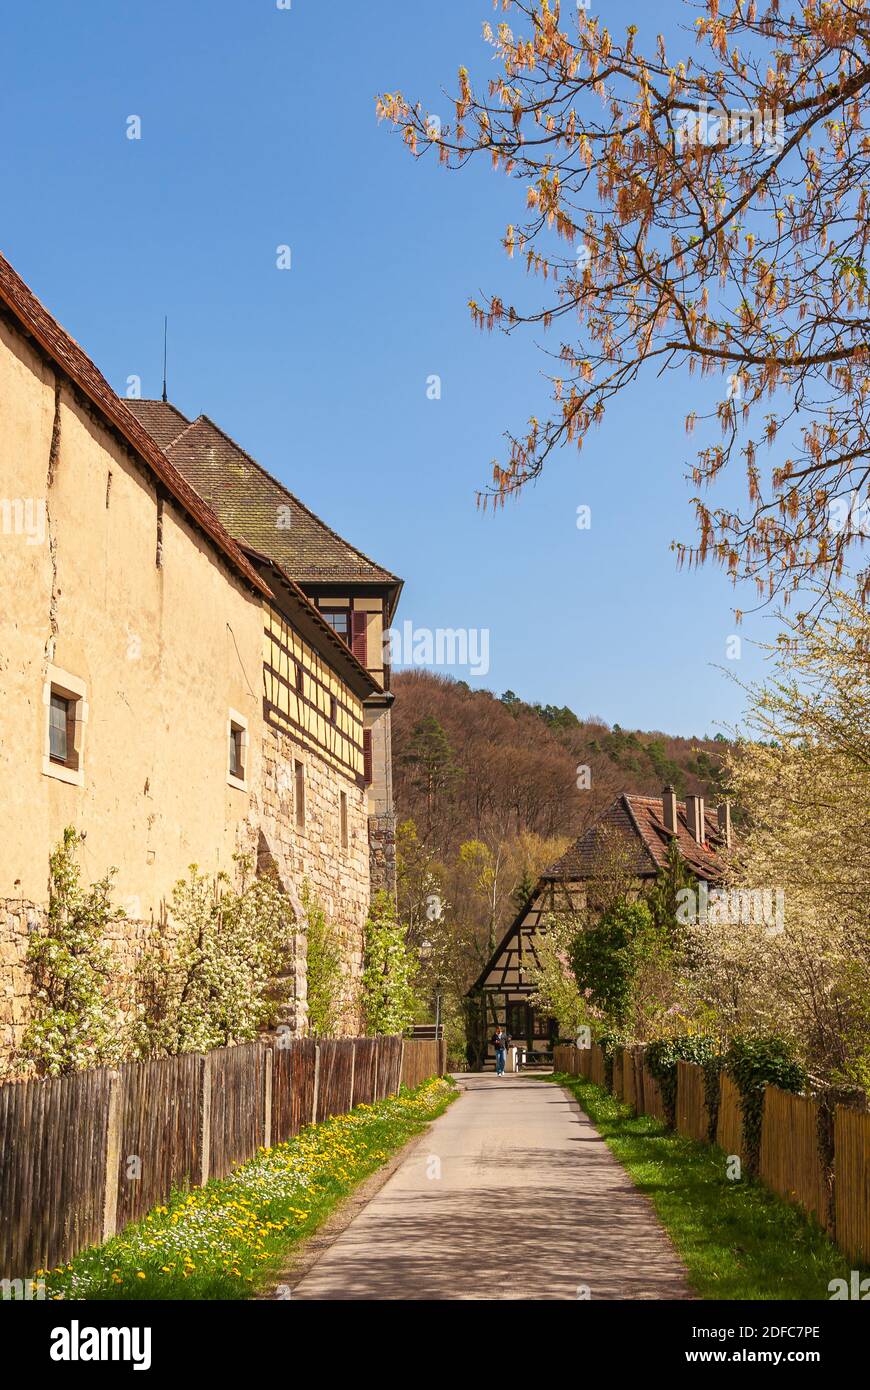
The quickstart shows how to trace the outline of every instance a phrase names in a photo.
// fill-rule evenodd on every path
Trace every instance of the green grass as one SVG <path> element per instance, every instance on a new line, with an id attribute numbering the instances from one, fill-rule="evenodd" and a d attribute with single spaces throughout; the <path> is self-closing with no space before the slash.
<path id="1" fill-rule="evenodd" d="M 305 1129 L 296 1139 L 261 1152 L 227 1177 L 197 1189 L 179 1193 L 104 1245 L 83 1251 L 64 1267 L 36 1273 L 45 1280 L 47 1298 L 115 1300 L 202 1300 L 245 1299 L 275 1280 L 295 1245 L 314 1231 L 345 1196 L 446 1108 L 458 1093 L 448 1078 L 436 1078 L 415 1090 Z"/>
<path id="2" fill-rule="evenodd" d="M 748 1299 L 825 1300 L 831 1297 L 827 1286 L 833 1278 L 848 1278 L 851 1266 L 815 1221 L 757 1182 L 728 1180 L 723 1150 L 680 1137 L 649 1116 L 638 1116 L 617 1098 L 581 1077 L 558 1074 L 547 1078 L 569 1089 L 639 1190 L 647 1196 L 687 1268 L 690 1286 L 700 1298 L 729 1300 Z"/>

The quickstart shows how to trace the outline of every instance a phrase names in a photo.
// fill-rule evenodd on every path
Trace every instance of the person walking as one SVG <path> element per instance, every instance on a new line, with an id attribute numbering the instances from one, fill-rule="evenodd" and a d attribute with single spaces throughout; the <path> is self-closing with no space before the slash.
<path id="1" fill-rule="evenodd" d="M 510 1039 L 505 1029 L 499 1024 L 492 1040 L 495 1051 L 496 1069 L 496 1076 L 502 1076 L 505 1070 L 506 1052 Z"/>

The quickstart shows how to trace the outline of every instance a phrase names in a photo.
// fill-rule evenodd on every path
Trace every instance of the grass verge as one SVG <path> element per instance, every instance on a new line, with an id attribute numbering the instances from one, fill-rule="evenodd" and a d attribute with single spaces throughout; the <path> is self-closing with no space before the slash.
<path id="1" fill-rule="evenodd" d="M 731 1300 L 828 1300 L 830 1280 L 849 1277 L 850 1265 L 815 1221 L 758 1182 L 728 1180 L 725 1153 L 717 1147 L 701 1144 L 676 1135 L 650 1116 L 637 1116 L 619 1099 L 583 1078 L 557 1073 L 547 1078 L 569 1089 L 638 1189 L 647 1196 L 687 1268 L 690 1286 L 700 1298 Z"/>
<path id="2" fill-rule="evenodd" d="M 410 1092 L 306 1128 L 297 1138 L 261 1152 L 227 1177 L 198 1189 L 178 1193 L 104 1245 L 83 1251 L 62 1268 L 36 1272 L 45 1280 L 47 1298 L 111 1300 L 239 1300 L 261 1290 L 284 1265 L 292 1246 L 315 1230 L 346 1195 L 445 1109 L 458 1093 L 448 1078 L 437 1078 Z"/>

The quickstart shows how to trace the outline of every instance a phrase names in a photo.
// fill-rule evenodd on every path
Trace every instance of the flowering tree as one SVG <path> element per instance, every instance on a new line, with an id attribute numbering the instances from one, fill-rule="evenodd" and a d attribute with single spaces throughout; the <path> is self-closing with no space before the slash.
<path id="1" fill-rule="evenodd" d="M 363 1008 L 367 1035 L 402 1034 L 413 1024 L 418 1001 L 415 988 L 419 970 L 419 958 L 407 943 L 404 929 L 398 918 L 395 904 L 388 894 L 381 892 L 373 900 L 366 925 L 365 959 L 362 980 Z"/>
<path id="2" fill-rule="evenodd" d="M 700 946 L 694 989 L 702 1004 L 714 1006 L 720 1032 L 777 1033 L 789 1042 L 816 1082 L 870 1088 L 870 838 L 867 833 L 870 802 L 870 625 L 857 597 L 838 593 L 825 620 L 795 619 L 773 653 L 779 670 L 776 678 L 750 692 L 751 735 L 729 755 L 731 783 L 745 820 L 729 872 L 731 886 L 783 889 L 785 909 L 782 924 L 755 926 L 712 921 L 697 929 Z"/>
<path id="3" fill-rule="evenodd" d="M 498 69 L 482 91 L 462 67 L 451 125 L 393 92 L 379 98 L 378 113 L 396 124 L 413 155 L 433 154 L 454 169 L 480 157 L 524 185 L 527 217 L 504 232 L 503 247 L 544 283 L 525 309 L 494 295 L 469 307 L 478 326 L 512 333 L 526 326 L 553 330 L 552 409 L 520 435 L 508 434 L 509 449 L 483 496 L 501 501 L 539 474 L 551 452 L 567 442 L 580 447 L 611 404 L 628 393 L 643 371 L 685 370 L 722 378 L 723 397 L 708 414 L 721 430 L 699 452 L 693 478 L 699 490 L 742 461 L 748 496 L 740 512 L 696 497 L 698 543 L 675 546 L 681 559 L 697 563 L 712 555 L 735 577 L 754 579 L 761 594 L 787 593 L 810 575 L 826 584 L 841 573 L 869 508 L 854 505 L 868 479 L 867 219 L 870 149 L 867 121 L 870 44 L 869 0 L 809 0 L 785 7 L 777 0 L 685 0 L 696 38 L 696 54 L 669 52 L 661 35 L 652 51 L 637 50 L 635 25 L 621 39 L 583 8 L 553 0 L 500 0 L 522 28 L 483 26 Z"/>
<path id="4" fill-rule="evenodd" d="M 576 922 L 569 915 L 552 915 L 545 919 L 535 947 L 538 960 L 531 958 L 524 961 L 524 974 L 534 989 L 529 1001 L 535 1009 L 556 1019 L 561 1037 L 575 1037 L 580 1028 L 601 1020 L 602 1016 L 580 989 L 570 963 L 570 953 L 577 930 Z"/>
<path id="5" fill-rule="evenodd" d="M 83 837 L 70 826 L 49 858 L 49 905 L 46 925 L 38 927 L 30 937 L 27 961 L 33 979 L 32 1020 L 26 1029 L 21 1048 L 21 1059 L 33 1064 L 38 1074 L 54 1076 L 119 1060 L 123 1052 L 122 1013 L 113 992 L 114 976 L 107 933 L 125 914 L 111 904 L 112 871 L 87 889 L 83 887 L 76 852 Z"/>
<path id="6" fill-rule="evenodd" d="M 212 880 L 192 865 L 188 878 L 175 884 L 170 913 L 177 929 L 175 938 L 145 956 L 139 970 L 140 1009 L 134 1029 L 137 1051 L 146 1056 L 207 1050 L 249 1040 L 274 1023 L 288 985 L 287 959 L 290 943 L 288 903 L 273 877 L 252 877 L 249 861 L 239 857 L 237 884 L 222 873 Z"/>

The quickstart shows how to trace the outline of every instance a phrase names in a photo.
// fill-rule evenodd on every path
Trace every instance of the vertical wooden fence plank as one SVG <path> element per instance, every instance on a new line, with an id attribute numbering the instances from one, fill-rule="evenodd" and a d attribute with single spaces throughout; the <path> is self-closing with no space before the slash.
<path id="1" fill-rule="evenodd" d="M 117 1227 L 116 1222 L 117 1218 L 122 1119 L 122 1101 L 121 1076 L 118 1071 L 111 1071 L 108 1075 L 109 1090 L 106 1111 L 106 1133 L 103 1181 L 102 1241 L 106 1241 L 116 1234 Z"/>
<path id="2" fill-rule="evenodd" d="M 838 1104 L 835 1110 L 834 1126 L 836 1235 L 837 1242 L 851 1260 L 870 1263 L 870 1114 Z"/>
<path id="3" fill-rule="evenodd" d="M 199 1144 L 200 1160 L 199 1185 L 204 1186 L 208 1183 L 211 1170 L 211 1113 L 212 1091 L 212 1071 L 211 1054 L 205 1054 L 200 1057 L 201 1076 L 200 1091 L 200 1135 Z"/>

